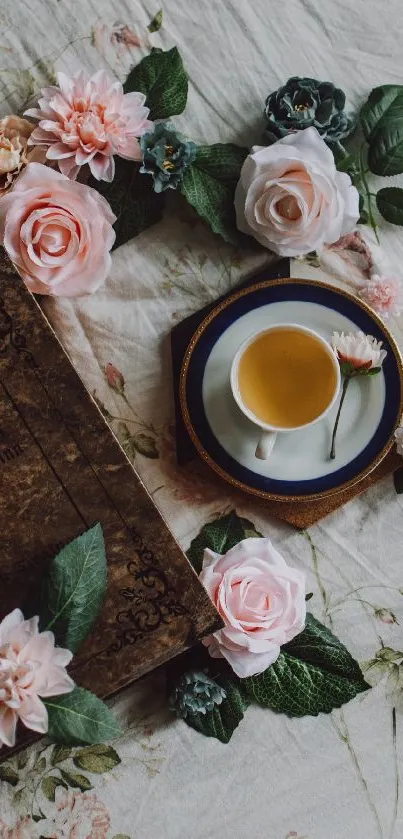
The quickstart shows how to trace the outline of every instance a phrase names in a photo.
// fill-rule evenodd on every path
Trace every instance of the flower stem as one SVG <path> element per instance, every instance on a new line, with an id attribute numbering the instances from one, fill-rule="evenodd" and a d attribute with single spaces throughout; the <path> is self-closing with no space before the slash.
<path id="1" fill-rule="evenodd" d="M 368 216 L 369 218 L 370 224 L 375 234 L 376 239 L 378 244 L 380 244 L 378 235 L 376 222 L 373 215 L 372 206 L 372 195 L 375 194 L 370 192 L 368 184 L 366 177 L 366 172 L 369 170 L 364 168 L 363 152 L 365 147 L 365 143 L 363 143 L 360 150 L 359 157 L 360 178 L 366 195 L 367 201 Z"/>
<path id="2" fill-rule="evenodd" d="M 341 397 L 337 413 L 333 430 L 332 437 L 330 455 L 330 459 L 335 459 L 335 444 L 337 431 L 341 412 L 348 386 L 351 377 L 348 376 L 344 378 Z"/>

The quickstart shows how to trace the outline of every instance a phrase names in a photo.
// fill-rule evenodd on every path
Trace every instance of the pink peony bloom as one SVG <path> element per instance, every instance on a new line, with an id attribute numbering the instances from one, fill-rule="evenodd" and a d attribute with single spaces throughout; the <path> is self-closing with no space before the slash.
<path id="1" fill-rule="evenodd" d="M 55 800 L 57 811 L 53 819 L 40 820 L 40 834 L 47 839 L 107 839 L 110 826 L 110 818 L 108 812 L 100 800 L 93 794 L 68 792 L 59 788 L 56 791 Z"/>
<path id="2" fill-rule="evenodd" d="M 0 748 L 3 743 L 10 747 L 15 745 L 17 723 L 19 718 L 29 728 L 40 733 L 46 733 L 48 726 L 47 710 L 39 697 L 49 697 L 64 694 L 73 690 L 74 683 L 67 673 L 66 668 L 73 656 L 69 650 L 55 647 L 54 633 L 47 631 L 40 633 L 38 627 L 39 620 L 37 616 L 25 621 L 20 609 L 15 609 L 0 624 Z"/>
<path id="3" fill-rule="evenodd" d="M 39 107 L 28 110 L 25 114 L 39 120 L 39 126 L 33 131 L 28 144 L 46 147 L 48 160 L 57 160 L 61 172 L 72 179 L 76 178 L 81 166 L 88 164 L 92 174 L 96 179 L 111 182 L 114 176 L 114 153 L 126 159 L 141 160 L 141 153 L 138 138 L 151 128 L 153 123 L 147 119 L 150 110 L 145 105 L 145 95 L 138 92 L 124 94 L 121 82 L 111 80 L 103 69 L 89 78 L 82 70 L 71 79 L 62 73 L 57 74 L 59 85 L 43 88 Z"/>
<path id="4" fill-rule="evenodd" d="M 375 312 L 385 319 L 391 316 L 400 314 L 403 306 L 402 288 L 400 283 L 396 277 L 385 277 L 374 274 L 366 284 L 360 291 L 359 295 L 361 299 L 374 309 Z"/>
<path id="5" fill-rule="evenodd" d="M 276 661 L 280 653 L 280 646 L 288 642 L 303 630 L 306 616 L 305 589 L 305 574 L 300 570 L 289 567 L 268 538 L 248 538 L 238 544 L 223 556 L 208 549 L 204 551 L 203 567 L 200 575 L 200 579 L 225 623 L 225 627 L 202 641 L 213 658 L 225 658 L 238 676 L 243 678 L 261 673 Z"/>
<path id="6" fill-rule="evenodd" d="M 115 239 L 115 234 L 112 227 L 115 217 L 107 201 L 95 190 L 83 184 L 71 181 L 65 176 L 39 163 L 29 163 L 18 178 L 13 188 L 0 201 L 0 241 L 29 289 L 36 293 L 58 296 L 76 296 L 90 293 L 96 290 L 106 278 L 111 264 L 110 249 Z"/>

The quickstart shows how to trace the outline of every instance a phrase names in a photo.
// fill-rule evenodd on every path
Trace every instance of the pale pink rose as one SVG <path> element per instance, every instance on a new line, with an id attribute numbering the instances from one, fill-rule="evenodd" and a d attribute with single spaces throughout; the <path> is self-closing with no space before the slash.
<path id="1" fill-rule="evenodd" d="M 38 163 L 30 163 L 20 175 L 11 191 L 0 200 L 0 241 L 29 289 L 36 293 L 59 296 L 77 296 L 94 292 L 105 280 L 111 265 L 110 249 L 115 239 L 115 235 L 112 225 L 116 219 L 108 203 L 98 192 L 83 184 L 72 181 L 60 173 Z"/>
<path id="2" fill-rule="evenodd" d="M 17 723 L 19 719 L 28 728 L 40 733 L 46 733 L 48 726 L 47 710 L 40 697 L 44 698 L 64 694 L 73 690 L 74 683 L 67 673 L 66 668 L 72 658 L 72 653 L 66 649 L 55 647 L 54 633 L 47 631 L 40 633 L 38 628 L 39 620 L 37 616 L 25 621 L 20 609 L 15 609 L 0 624 L 0 748 L 3 743 L 10 747 L 15 745 Z"/>
<path id="3" fill-rule="evenodd" d="M 359 295 L 361 299 L 374 309 L 375 312 L 385 319 L 391 316 L 398 316 L 401 312 L 403 306 L 402 285 L 396 277 L 385 277 L 373 274 L 368 282 L 360 290 Z"/>
<path id="4" fill-rule="evenodd" d="M 107 810 L 99 799 L 93 794 L 77 792 L 70 792 L 57 788 L 55 799 L 57 811 L 53 819 L 40 820 L 41 835 L 47 839 L 106 839 L 110 826 L 110 818 Z"/>
<path id="5" fill-rule="evenodd" d="M 46 158 L 46 154 L 44 150 L 37 148 L 28 149 L 28 140 L 35 126 L 26 120 L 16 115 L 9 115 L 0 120 L 0 197 L 5 194 L 12 185 L 15 179 L 28 162 L 39 162 L 44 163 Z"/>
<path id="6" fill-rule="evenodd" d="M 39 124 L 30 137 L 29 144 L 46 147 L 48 160 L 57 160 L 61 172 L 74 180 L 81 166 L 88 164 L 92 174 L 98 180 L 112 181 L 114 176 L 114 153 L 126 159 L 141 160 L 141 152 L 138 138 L 152 127 L 153 123 L 147 119 L 150 110 L 145 105 L 145 94 L 137 92 L 124 94 L 121 83 L 110 78 L 103 69 L 90 77 L 80 70 L 72 79 L 60 72 L 57 76 L 59 85 L 43 88 L 39 107 L 28 110 L 25 114 L 39 120 Z"/>
<path id="7" fill-rule="evenodd" d="M 261 673 L 277 660 L 280 652 L 280 647 L 300 633 L 304 627 L 306 616 L 305 589 L 305 574 L 300 570 L 289 567 L 268 538 L 247 538 L 222 556 L 208 549 L 204 551 L 203 566 L 200 579 L 225 623 L 225 627 L 203 640 L 213 658 L 225 658 L 239 677 L 243 678 Z"/>
<path id="8" fill-rule="evenodd" d="M 235 194 L 235 204 L 237 225 L 240 230 L 252 236 L 265 247 L 283 256 L 298 257 L 336 241 L 343 235 L 352 231 L 359 218 L 359 195 L 348 174 L 336 171 L 333 155 L 314 126 L 286 136 L 268 147 L 255 146 L 244 162 Z"/>
<path id="9" fill-rule="evenodd" d="M 36 839 L 40 834 L 36 824 L 31 820 L 29 816 L 27 816 L 17 821 L 15 825 L 11 827 L 8 826 L 0 819 L 0 839 Z"/>

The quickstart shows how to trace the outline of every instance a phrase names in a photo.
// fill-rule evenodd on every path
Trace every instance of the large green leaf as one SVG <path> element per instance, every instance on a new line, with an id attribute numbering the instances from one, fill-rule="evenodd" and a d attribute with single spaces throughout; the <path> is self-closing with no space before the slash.
<path id="1" fill-rule="evenodd" d="M 59 744 L 78 745 L 97 743 L 110 739 L 119 735 L 121 731 L 116 719 L 106 705 L 92 693 L 82 688 L 77 687 L 70 693 L 62 696 L 44 700 L 48 712 L 49 722 L 49 728 L 48 732 L 50 739 Z"/>
<path id="2" fill-rule="evenodd" d="M 239 178 L 241 168 L 247 154 L 247 149 L 231 144 L 215 144 L 210 146 L 198 146 L 195 160 L 187 170 L 182 181 L 180 189 L 186 199 L 194 208 L 199 215 L 214 231 L 227 241 L 237 245 L 242 237 L 236 227 L 234 200 L 235 188 Z"/>
<path id="3" fill-rule="evenodd" d="M 370 687 L 365 681 L 358 665 L 346 648 L 332 633 L 312 616 L 308 614 L 306 627 L 303 632 L 284 647 L 275 663 L 260 675 L 240 680 L 242 691 L 262 705 L 290 716 L 316 715 L 321 712 L 328 713 L 334 708 L 339 707 Z"/>
<path id="4" fill-rule="evenodd" d="M 96 189 L 108 202 L 117 218 L 114 226 L 116 237 L 113 250 L 138 235 L 144 230 L 162 219 L 165 203 L 165 193 L 158 194 L 154 192 L 151 179 L 145 174 L 140 173 L 140 164 L 115 156 L 115 177 L 111 183 L 89 179 L 89 185 Z"/>
<path id="5" fill-rule="evenodd" d="M 214 710 L 205 714 L 199 713 L 195 713 L 187 716 L 186 721 L 190 726 L 207 736 L 215 737 L 224 743 L 229 742 L 234 731 L 243 717 L 245 711 L 249 704 L 236 684 L 224 677 L 217 680 L 226 692 L 226 697 L 220 705 L 215 706 Z"/>
<path id="6" fill-rule="evenodd" d="M 187 556 L 195 571 L 199 574 L 202 568 L 204 549 L 209 548 L 216 553 L 224 554 L 231 548 L 244 539 L 253 536 L 262 536 L 255 529 L 253 524 L 246 519 L 239 517 L 234 510 L 227 515 L 223 516 L 210 523 L 206 524 L 192 542 L 187 552 Z"/>
<path id="7" fill-rule="evenodd" d="M 372 140 L 379 128 L 394 120 L 401 110 L 403 99 L 403 86 L 399 85 L 384 85 L 374 88 L 371 92 L 366 103 L 362 106 L 360 114 L 360 119 L 364 135 L 368 142 Z"/>
<path id="8" fill-rule="evenodd" d="M 183 111 L 186 106 L 188 90 L 188 80 L 179 51 L 176 46 L 170 50 L 165 52 L 157 48 L 153 48 L 150 54 L 132 69 L 124 85 L 125 93 L 137 91 L 146 94 L 146 104 L 150 110 L 150 120 L 166 119 Z"/>
<path id="9" fill-rule="evenodd" d="M 365 136 L 369 144 L 368 163 L 372 172 L 379 175 L 389 176 L 403 173 L 403 85 L 385 85 L 372 90 L 367 102 L 361 110 L 361 122 Z"/>
<path id="10" fill-rule="evenodd" d="M 403 226 L 403 189 L 395 187 L 387 187 L 379 190 L 376 196 L 377 207 L 384 218 L 388 221 L 396 225 Z"/>
<path id="11" fill-rule="evenodd" d="M 73 760 L 75 766 L 89 772 L 101 774 L 110 771 L 121 763 L 119 756 L 115 750 L 111 746 L 103 744 L 96 744 L 85 748 L 75 753 Z"/>
<path id="12" fill-rule="evenodd" d="M 75 652 L 88 635 L 101 609 L 106 590 L 107 572 L 105 550 L 102 528 L 99 523 L 74 540 L 61 551 L 53 561 L 43 584 L 42 597 L 42 626 L 54 631 L 58 644 Z"/>
<path id="13" fill-rule="evenodd" d="M 304 630 L 287 644 L 282 647 L 283 652 L 308 663 L 316 665 L 334 674 L 348 678 L 354 681 L 363 681 L 361 670 L 358 664 L 347 649 L 333 633 L 310 613 L 307 613 Z"/>

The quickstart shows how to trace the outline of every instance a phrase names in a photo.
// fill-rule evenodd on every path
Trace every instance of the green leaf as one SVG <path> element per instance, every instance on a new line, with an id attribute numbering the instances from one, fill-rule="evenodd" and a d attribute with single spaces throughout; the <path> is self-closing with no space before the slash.
<path id="1" fill-rule="evenodd" d="M 138 235 L 144 230 L 161 220 L 165 204 L 165 193 L 158 194 L 153 191 L 151 179 L 147 175 L 139 173 L 140 164 L 115 156 L 115 177 L 111 183 L 90 179 L 88 184 L 97 190 L 108 202 L 117 218 L 114 226 L 116 237 L 113 250 Z"/>
<path id="2" fill-rule="evenodd" d="M 403 467 L 398 469 L 394 472 L 393 478 L 394 482 L 394 486 L 397 494 L 402 494 L 403 492 Z"/>
<path id="3" fill-rule="evenodd" d="M 147 28 L 150 33 L 156 32 L 157 31 L 161 28 L 162 24 L 163 16 L 163 11 L 164 10 L 160 9 L 159 10 L 150 22 Z"/>
<path id="4" fill-rule="evenodd" d="M 44 757 L 39 757 L 34 765 L 34 770 L 39 773 L 44 771 L 45 770 L 47 765 L 46 762 L 46 758 Z"/>
<path id="5" fill-rule="evenodd" d="M 55 742 L 60 744 L 77 745 L 97 743 L 116 737 L 121 733 L 120 727 L 112 713 L 105 704 L 93 694 L 85 689 L 76 687 L 71 693 L 62 696 L 44 700 L 49 715 L 49 737 Z"/>
<path id="6" fill-rule="evenodd" d="M 153 48 L 148 56 L 132 69 L 124 85 L 124 93 L 136 91 L 146 94 L 146 104 L 150 111 L 150 120 L 161 120 L 182 113 L 186 106 L 188 91 L 188 79 L 178 49 L 174 47 L 170 50 L 165 52 L 160 49 Z"/>
<path id="7" fill-rule="evenodd" d="M 132 839 L 126 834 L 117 834 L 111 839 Z"/>
<path id="8" fill-rule="evenodd" d="M 110 746 L 102 744 L 97 744 L 83 749 L 77 752 L 73 759 L 75 766 L 90 772 L 101 774 L 110 771 L 121 763 L 120 757 L 114 749 Z"/>
<path id="9" fill-rule="evenodd" d="M 235 244 L 242 238 L 236 227 L 234 200 L 235 188 L 239 178 L 241 168 L 247 154 L 247 149 L 231 144 L 216 144 L 209 146 L 198 146 L 196 158 L 186 172 L 180 186 L 181 192 L 189 203 L 209 226 L 226 241 Z"/>
<path id="10" fill-rule="evenodd" d="M 28 762 L 29 758 L 29 753 L 27 749 L 25 749 L 19 753 L 17 757 L 17 761 L 18 769 L 24 769 L 26 766 Z"/>
<path id="11" fill-rule="evenodd" d="M 379 175 L 389 176 L 403 173 L 403 85 L 385 85 L 373 89 L 366 103 L 361 110 L 361 122 L 364 134 L 369 144 L 368 163 L 372 172 Z"/>
<path id="12" fill-rule="evenodd" d="M 321 712 L 328 713 L 334 708 L 339 707 L 369 688 L 363 677 L 358 665 L 344 646 L 331 632 L 312 616 L 308 614 L 306 627 L 303 632 L 284 647 L 275 663 L 260 675 L 241 680 L 242 688 L 252 698 L 265 707 L 293 716 L 316 715 Z"/>
<path id="13" fill-rule="evenodd" d="M 15 787 L 18 784 L 19 778 L 18 774 L 14 768 L 10 765 L 6 763 L 2 763 L 0 766 L 0 781 L 6 782 Z"/>
<path id="14" fill-rule="evenodd" d="M 228 743 L 234 731 L 243 717 L 248 704 L 247 700 L 242 696 L 239 686 L 225 677 L 216 679 L 226 692 L 226 697 L 220 705 L 215 706 L 214 710 L 205 714 L 199 713 L 195 713 L 187 716 L 185 720 L 190 726 L 207 736 L 215 737 L 224 743 Z"/>
<path id="15" fill-rule="evenodd" d="M 64 770 L 60 770 L 63 778 L 68 786 L 73 788 L 77 788 L 84 792 L 93 789 L 93 787 L 91 783 L 87 777 L 83 775 L 69 772 Z"/>
<path id="16" fill-rule="evenodd" d="M 403 99 L 403 86 L 399 85 L 385 85 L 374 88 L 371 92 L 366 103 L 363 106 L 360 113 L 360 119 L 364 135 L 367 141 L 371 142 L 379 129 L 391 122 L 398 116 L 401 111 Z"/>
<path id="17" fill-rule="evenodd" d="M 243 519 L 238 516 L 234 510 L 228 514 L 215 520 L 214 522 L 206 524 L 192 542 L 187 552 L 187 556 L 195 571 L 199 574 L 202 568 L 203 560 L 203 556 L 205 548 L 209 548 L 216 553 L 223 554 L 247 537 L 245 531 L 253 532 L 258 535 L 253 526 L 247 519 Z"/>
<path id="18" fill-rule="evenodd" d="M 47 776 L 41 780 L 41 785 L 42 791 L 45 797 L 51 802 L 55 802 L 55 796 L 57 787 L 60 786 L 67 789 L 67 784 L 60 778 L 56 776 Z"/>
<path id="19" fill-rule="evenodd" d="M 152 459 L 156 459 L 160 456 L 157 448 L 155 439 L 152 437 L 141 432 L 131 435 L 130 438 L 136 451 L 140 454 L 147 458 Z"/>
<path id="20" fill-rule="evenodd" d="M 68 747 L 64 745 L 55 745 L 52 751 L 51 760 L 51 765 L 55 766 L 59 763 L 63 762 L 71 756 L 72 750 Z"/>
<path id="21" fill-rule="evenodd" d="M 395 187 L 381 188 L 377 193 L 376 200 L 378 209 L 385 219 L 393 224 L 403 226 L 403 189 Z"/>
<path id="22" fill-rule="evenodd" d="M 352 680 L 361 682 L 365 685 L 359 665 L 351 655 L 347 649 L 333 633 L 310 613 L 308 612 L 306 618 L 306 623 L 303 631 L 290 642 L 282 647 L 282 652 L 311 664 L 314 664 L 336 675 L 340 675 Z"/>
<path id="23" fill-rule="evenodd" d="M 88 635 L 101 609 L 106 589 L 107 573 L 104 540 L 101 526 L 99 523 L 65 547 L 52 562 L 43 587 L 42 596 L 43 609 L 46 616 L 41 625 L 55 632 L 58 644 L 75 652 Z"/>

